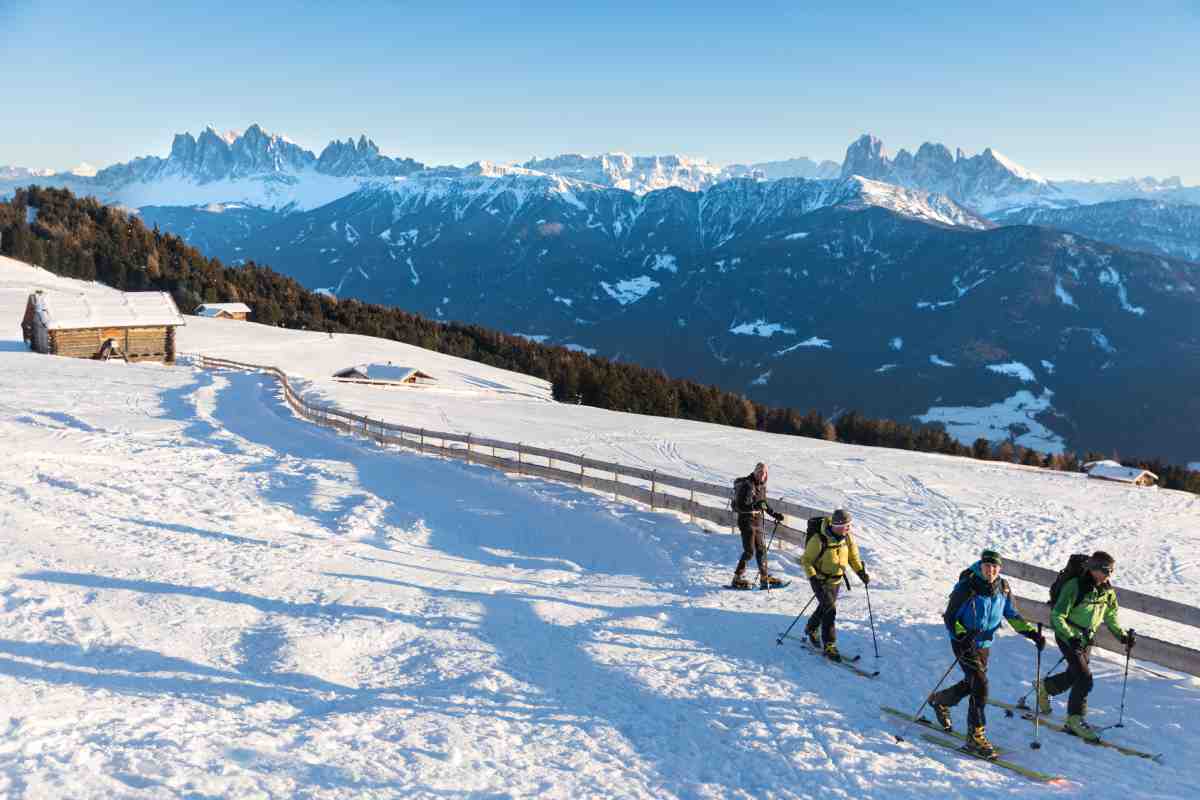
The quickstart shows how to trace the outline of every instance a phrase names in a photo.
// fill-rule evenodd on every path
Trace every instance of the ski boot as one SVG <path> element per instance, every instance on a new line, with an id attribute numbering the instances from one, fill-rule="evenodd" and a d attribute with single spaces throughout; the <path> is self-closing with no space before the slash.
<path id="1" fill-rule="evenodd" d="M 1069 715 L 1066 721 L 1065 726 L 1067 732 L 1080 738 L 1090 743 L 1096 743 L 1100 741 L 1100 736 L 1086 721 L 1082 715 Z"/>
<path id="2" fill-rule="evenodd" d="M 950 712 L 950 707 L 944 704 L 937 702 L 936 695 L 930 695 L 928 701 L 936 717 L 938 725 L 946 732 L 953 732 L 953 727 Z"/>
<path id="3" fill-rule="evenodd" d="M 842 662 L 842 657 L 835 643 L 830 642 L 825 644 L 823 650 L 823 655 L 829 660 L 837 662 Z"/>
<path id="4" fill-rule="evenodd" d="M 999 754 L 993 744 L 986 738 L 984 726 L 978 726 L 970 730 L 965 748 L 967 751 L 986 759 L 990 760 L 994 760 L 998 758 Z"/>
<path id="5" fill-rule="evenodd" d="M 737 575 L 735 574 L 730 585 L 733 589 L 745 589 L 747 590 L 752 588 L 752 583 L 742 575 Z"/>
<path id="6" fill-rule="evenodd" d="M 760 577 L 760 588 L 765 589 L 782 586 L 784 581 L 772 575 L 767 574 Z"/>
<path id="7" fill-rule="evenodd" d="M 1044 680 L 1035 680 L 1036 700 L 1040 714 L 1044 715 L 1048 715 L 1052 713 L 1052 708 L 1050 696 L 1044 686 Z"/>
<path id="8" fill-rule="evenodd" d="M 809 629 L 805 628 L 805 636 L 809 644 L 815 649 L 820 650 L 822 647 L 817 628 Z"/>

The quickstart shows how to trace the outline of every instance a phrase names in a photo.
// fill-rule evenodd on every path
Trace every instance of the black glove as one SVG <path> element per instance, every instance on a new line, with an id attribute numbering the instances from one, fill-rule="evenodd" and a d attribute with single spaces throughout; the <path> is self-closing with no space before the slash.
<path id="1" fill-rule="evenodd" d="M 770 511 L 771 516 L 778 522 L 782 523 L 784 519 L 784 514 L 779 512 L 774 511 Z"/>
<path id="2" fill-rule="evenodd" d="M 1127 650 L 1131 651 L 1134 647 L 1136 642 L 1136 635 L 1134 629 L 1129 629 L 1121 643 L 1125 645 Z"/>
<path id="3" fill-rule="evenodd" d="M 761 511 L 767 511 L 767 504 L 766 500 L 758 500 L 754 505 L 754 509 Z"/>
<path id="4" fill-rule="evenodd" d="M 954 640 L 955 644 L 966 654 L 973 654 L 977 649 L 977 641 L 974 633 L 970 632 L 955 635 Z"/>
<path id="5" fill-rule="evenodd" d="M 1068 642 L 1069 647 L 1076 652 L 1083 652 L 1087 647 L 1087 641 L 1081 636 L 1073 636 Z"/>
<path id="6" fill-rule="evenodd" d="M 1046 639 L 1044 635 L 1035 630 L 1023 631 L 1022 634 L 1024 636 L 1034 643 L 1039 651 L 1044 650 L 1046 643 Z"/>
<path id="7" fill-rule="evenodd" d="M 865 569 L 857 574 L 864 586 L 870 584 L 870 576 Z"/>

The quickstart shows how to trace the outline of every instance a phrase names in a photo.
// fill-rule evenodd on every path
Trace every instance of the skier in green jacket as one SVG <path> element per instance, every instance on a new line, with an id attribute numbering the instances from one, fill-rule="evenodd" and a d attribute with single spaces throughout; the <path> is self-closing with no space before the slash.
<path id="1" fill-rule="evenodd" d="M 1133 631 L 1127 633 L 1118 623 L 1118 604 L 1115 592 L 1109 583 L 1116 560 L 1105 551 L 1096 551 L 1088 560 L 1083 574 L 1064 582 L 1051 613 L 1051 622 L 1056 634 L 1056 641 L 1067 664 L 1067 670 L 1037 683 L 1037 698 L 1042 713 L 1051 714 L 1051 697 L 1069 690 L 1067 727 L 1068 731 L 1088 741 L 1098 741 L 1099 736 L 1086 721 L 1087 697 L 1094 684 L 1089 661 L 1094 635 L 1103 621 L 1114 637 L 1130 651 L 1135 643 Z"/>

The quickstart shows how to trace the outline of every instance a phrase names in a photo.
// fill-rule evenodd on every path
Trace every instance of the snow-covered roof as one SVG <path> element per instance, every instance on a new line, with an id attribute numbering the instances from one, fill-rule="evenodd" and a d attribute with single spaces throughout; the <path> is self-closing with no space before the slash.
<path id="1" fill-rule="evenodd" d="M 334 373 L 333 377 L 351 377 L 360 376 L 373 381 L 396 382 L 404 382 L 415 377 L 432 380 L 437 380 L 432 376 L 413 367 L 399 366 L 389 364 L 362 364 L 345 368 Z"/>
<path id="2" fill-rule="evenodd" d="M 198 306 L 195 311 L 196 315 L 208 317 L 215 317 L 224 312 L 232 314 L 237 313 L 251 313 L 251 309 L 246 304 L 238 302 L 232 303 L 209 303 Z"/>
<path id="3" fill-rule="evenodd" d="M 1084 470 L 1093 477 L 1132 483 L 1141 477 L 1147 475 L 1157 481 L 1158 476 L 1147 470 L 1123 466 L 1118 462 L 1111 460 L 1103 460 L 1085 463 Z"/>
<path id="4" fill-rule="evenodd" d="M 368 366 L 368 374 L 372 380 L 380 380 L 402 382 L 414 377 L 432 379 L 431 376 L 412 367 L 396 366 L 389 364 L 382 365 L 378 364 L 373 364 Z"/>
<path id="5" fill-rule="evenodd" d="M 113 292 L 109 294 L 91 293 L 38 292 L 32 296 L 36 314 L 48 330 L 79 329 L 106 327 L 179 326 L 186 324 L 170 294 L 165 292 Z"/>

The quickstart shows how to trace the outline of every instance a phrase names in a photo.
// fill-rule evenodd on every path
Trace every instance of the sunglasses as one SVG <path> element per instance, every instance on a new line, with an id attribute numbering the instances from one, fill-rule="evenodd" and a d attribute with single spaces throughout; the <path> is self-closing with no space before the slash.
<path id="1" fill-rule="evenodd" d="M 848 523 L 831 523 L 830 528 L 835 531 L 840 532 L 847 530 L 851 527 L 851 523 L 847 522 Z"/>

